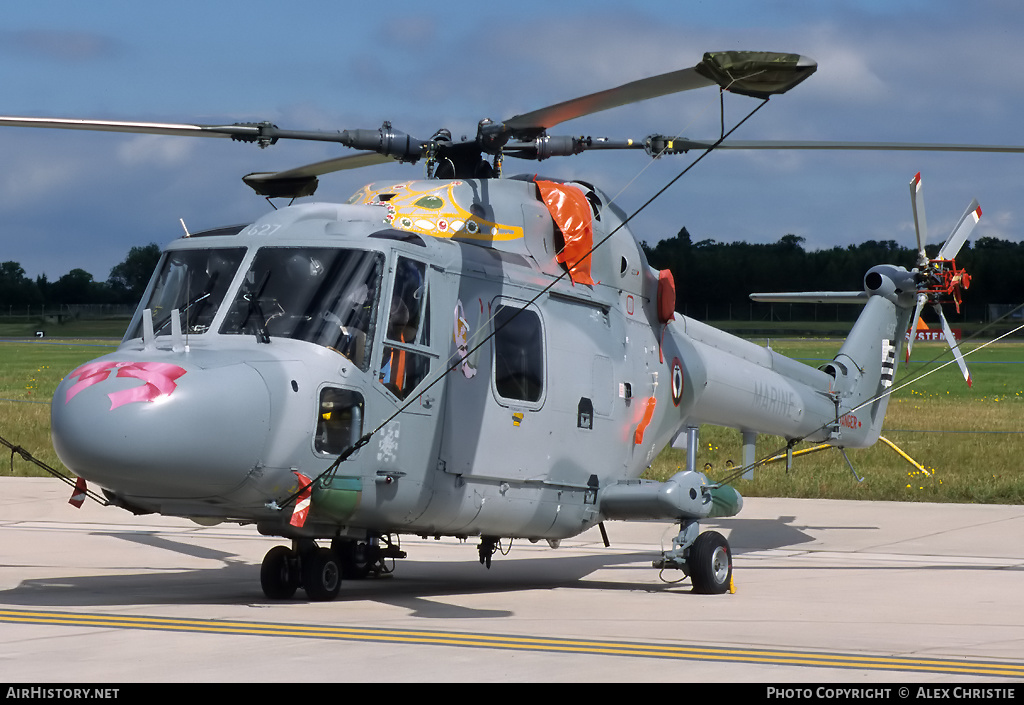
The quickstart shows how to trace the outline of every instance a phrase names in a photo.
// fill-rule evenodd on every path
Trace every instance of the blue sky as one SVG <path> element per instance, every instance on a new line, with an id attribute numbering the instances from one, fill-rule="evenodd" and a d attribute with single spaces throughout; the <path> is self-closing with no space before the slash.
<path id="1" fill-rule="evenodd" d="M 807 1 L 777 0 L 622 2 L 411 3 L 395 2 L 373 7 L 331 2 L 50 2 L 6 6 L 0 32 L 0 114 L 187 122 L 270 121 L 289 129 L 377 128 L 383 120 L 424 139 L 444 125 L 456 135 L 472 134 L 480 117 L 503 118 L 654 74 L 691 66 L 707 51 L 749 49 L 803 53 L 820 63 L 817 74 L 789 94 L 773 98 L 734 138 L 1024 144 L 1019 132 L 1024 103 L 1024 6 L 1014 0 Z M 0 128 L 0 260 L 19 260 L 31 277 L 44 273 L 52 280 L 79 266 L 103 281 L 132 245 L 165 244 L 181 234 L 179 217 L 193 230 L 254 220 L 270 208 L 239 180 L 245 173 L 287 168 L 345 153 L 340 145 L 283 143 L 267 149 L 223 140 Z M 711 155 L 635 221 L 635 236 L 652 243 L 686 226 L 696 240 L 772 242 L 789 233 L 803 236 L 811 249 L 889 238 L 910 245 L 914 240 L 908 184 L 915 171 L 923 172 L 931 242 L 942 241 L 972 198 L 978 198 L 985 214 L 974 235 L 1020 240 L 1024 233 L 1024 155 L 865 153 L 730 152 Z M 709 89 L 649 101 L 566 123 L 552 133 L 641 138 L 654 132 L 712 139 L 718 131 L 717 92 Z M 508 159 L 505 173 L 530 172 L 593 181 L 630 212 L 687 165 L 687 156 L 651 161 L 639 153 L 595 154 L 539 163 Z M 422 166 L 383 165 L 322 178 L 315 200 L 343 200 L 364 181 L 422 175 Z M 737 119 L 756 102 L 731 96 L 726 116 Z"/>

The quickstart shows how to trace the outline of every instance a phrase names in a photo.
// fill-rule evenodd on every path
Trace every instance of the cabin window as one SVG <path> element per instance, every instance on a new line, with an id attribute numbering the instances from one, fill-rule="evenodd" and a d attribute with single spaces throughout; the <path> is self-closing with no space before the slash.
<path id="1" fill-rule="evenodd" d="M 357 442 L 362 437 L 364 405 L 362 395 L 354 391 L 326 386 L 320 392 L 317 424 L 314 445 L 317 452 L 335 455 L 340 454 Z"/>
<path id="2" fill-rule="evenodd" d="M 140 308 L 129 329 L 125 340 L 142 337 L 142 310 L 151 308 L 155 335 L 170 335 L 172 311 L 178 310 L 182 331 L 195 336 L 207 332 L 221 304 L 245 253 L 245 248 L 221 248 L 215 249 L 181 250 L 168 251 L 163 256 L 149 297 Z"/>
<path id="3" fill-rule="evenodd" d="M 292 247 L 265 247 L 258 251 L 230 308 L 220 329 L 221 334 L 254 335 L 261 342 L 269 342 L 274 337 L 302 340 L 326 347 L 347 357 L 363 370 L 368 370 L 376 323 L 376 315 L 385 257 L 378 252 L 332 248 Z"/>
<path id="4" fill-rule="evenodd" d="M 544 374 L 543 338 L 540 317 L 533 311 L 502 304 L 494 315 L 495 334 L 494 339 L 494 384 L 497 395 L 506 400 L 530 402 L 540 402 L 543 394 Z"/>
<path id="5" fill-rule="evenodd" d="M 428 352 L 430 344 L 430 318 L 429 295 L 426 266 L 422 263 L 405 257 L 398 257 L 394 273 L 394 282 L 391 295 L 379 380 L 390 392 L 400 399 L 404 399 L 429 375 L 431 356 Z"/>

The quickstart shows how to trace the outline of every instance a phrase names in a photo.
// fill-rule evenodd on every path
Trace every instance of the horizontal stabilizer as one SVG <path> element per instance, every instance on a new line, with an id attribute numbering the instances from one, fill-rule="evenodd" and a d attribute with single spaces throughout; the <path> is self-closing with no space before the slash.
<path id="1" fill-rule="evenodd" d="M 826 292 L 791 292 L 769 293 L 755 293 L 750 295 L 750 299 L 757 302 L 778 303 L 839 303 L 862 304 L 868 300 L 868 293 L 864 291 Z"/>

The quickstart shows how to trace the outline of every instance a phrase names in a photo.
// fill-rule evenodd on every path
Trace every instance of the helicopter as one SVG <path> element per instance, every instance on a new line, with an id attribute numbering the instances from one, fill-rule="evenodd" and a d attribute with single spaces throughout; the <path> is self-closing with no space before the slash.
<path id="1" fill-rule="evenodd" d="M 55 390 L 51 414 L 53 444 L 60 459 L 80 480 L 100 486 L 106 503 L 137 513 L 184 517 L 204 525 L 234 521 L 289 542 L 269 549 L 260 568 L 261 589 L 269 599 L 291 599 L 300 588 L 313 602 L 336 599 L 343 581 L 390 573 L 402 552 L 400 535 L 479 537 L 478 559 L 489 568 L 504 539 L 557 543 L 610 520 L 658 520 L 679 523 L 678 534 L 652 567 L 683 572 L 698 593 L 722 594 L 733 584 L 729 541 L 700 523 L 740 512 L 744 500 L 731 485 L 711 482 L 695 465 L 700 424 L 739 428 L 747 451 L 759 433 L 850 448 L 871 446 L 879 436 L 905 331 L 924 305 L 957 300 L 969 281 L 953 260 L 981 213 L 973 203 L 935 260 L 925 256 L 923 202 L 911 181 L 921 260 L 915 270 L 882 263 L 867 271 L 861 291 L 754 295 L 761 300 L 848 301 L 864 308 L 836 357 L 817 369 L 675 312 L 675 286 L 670 272 L 653 270 L 630 229 L 628 216 L 593 183 L 502 174 L 506 157 L 539 161 L 597 150 L 642 150 L 652 157 L 731 147 L 725 128 L 717 141 L 699 142 L 655 134 L 641 140 L 557 136 L 547 131 L 568 120 L 677 92 L 712 87 L 765 102 L 810 78 L 818 64 L 796 53 L 710 52 L 696 65 L 498 121 L 481 120 L 475 138 L 455 141 L 445 128 L 423 141 L 392 127 L 321 132 L 285 131 L 270 123 L 199 125 L 2 116 L 0 125 L 226 138 L 266 147 L 287 139 L 336 142 L 357 152 L 286 171 L 248 174 L 242 180 L 266 199 L 312 197 L 323 174 L 392 161 L 426 164 L 426 178 L 369 182 L 343 203 L 294 202 L 243 225 L 186 234 L 167 246 L 118 349 L 71 371 Z M 663 482 L 640 478 L 657 454 L 669 444 L 687 448 L 687 467 Z"/>

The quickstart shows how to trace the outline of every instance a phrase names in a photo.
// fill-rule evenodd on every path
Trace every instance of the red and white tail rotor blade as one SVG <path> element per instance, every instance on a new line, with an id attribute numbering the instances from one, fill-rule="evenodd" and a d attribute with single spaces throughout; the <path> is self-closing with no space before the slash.
<path id="1" fill-rule="evenodd" d="M 965 212 L 949 237 L 938 253 L 937 259 L 953 260 L 981 218 L 982 212 L 977 200 L 973 200 Z"/>
<path id="2" fill-rule="evenodd" d="M 964 358 L 959 348 L 959 344 L 955 339 L 948 323 L 939 305 L 935 303 L 934 308 L 939 317 L 944 336 L 947 343 L 950 347 L 952 353 L 969 387 L 972 387 L 972 380 Z"/>
<path id="3" fill-rule="evenodd" d="M 917 301 L 913 317 L 911 320 L 909 332 L 909 338 L 907 342 L 906 358 L 906 362 L 909 363 L 912 347 L 917 334 L 917 327 L 923 307 L 927 300 L 927 296 L 924 292 L 917 295 Z"/>
<path id="4" fill-rule="evenodd" d="M 910 182 L 910 191 L 911 195 L 918 249 L 918 267 L 926 266 L 928 260 L 925 250 L 925 245 L 927 238 L 927 227 L 924 207 L 921 176 L 919 171 Z"/>

